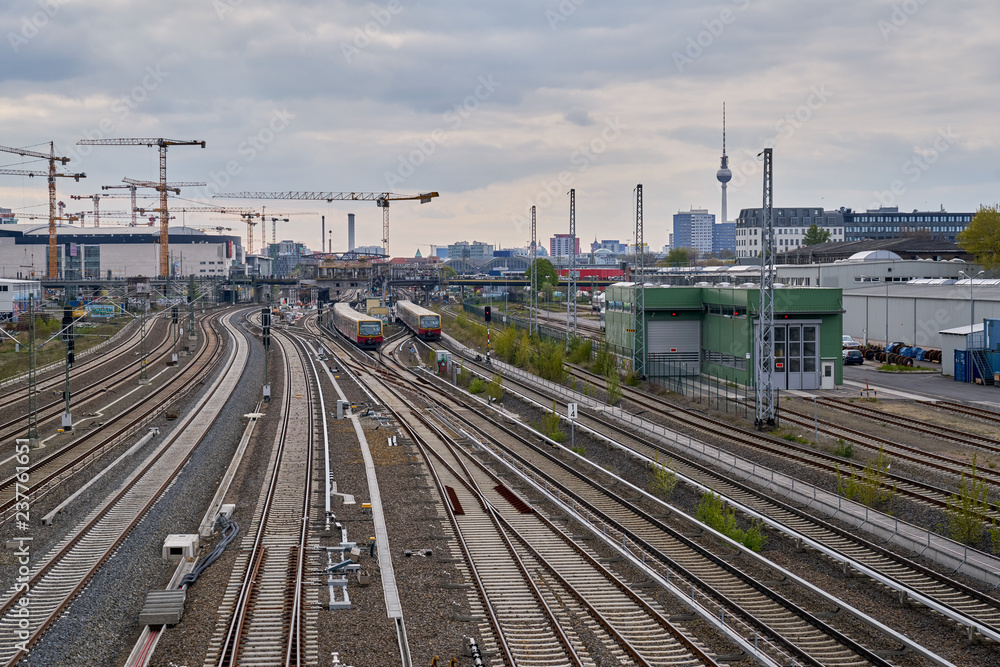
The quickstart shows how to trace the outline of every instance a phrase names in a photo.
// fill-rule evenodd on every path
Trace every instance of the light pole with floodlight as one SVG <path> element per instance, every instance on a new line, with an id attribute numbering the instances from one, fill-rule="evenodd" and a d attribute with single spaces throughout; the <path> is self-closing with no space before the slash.
<path id="1" fill-rule="evenodd" d="M 971 323 L 970 334 L 973 334 L 976 321 L 974 314 L 974 295 L 973 291 L 974 279 L 983 274 L 986 270 L 982 270 L 977 273 L 975 277 L 970 276 L 965 272 L 960 270 L 959 273 L 969 280 L 970 284 L 970 317 Z"/>

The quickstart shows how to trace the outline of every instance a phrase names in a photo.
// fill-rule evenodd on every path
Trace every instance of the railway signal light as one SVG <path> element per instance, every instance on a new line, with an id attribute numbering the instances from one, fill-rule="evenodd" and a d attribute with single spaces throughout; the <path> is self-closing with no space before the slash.
<path id="1" fill-rule="evenodd" d="M 487 305 L 484 309 L 484 313 L 485 321 L 487 322 L 491 322 L 491 307 Z"/>
<path id="2" fill-rule="evenodd" d="M 171 320 L 173 324 L 177 324 L 179 320 L 178 306 L 173 306 L 171 310 Z"/>

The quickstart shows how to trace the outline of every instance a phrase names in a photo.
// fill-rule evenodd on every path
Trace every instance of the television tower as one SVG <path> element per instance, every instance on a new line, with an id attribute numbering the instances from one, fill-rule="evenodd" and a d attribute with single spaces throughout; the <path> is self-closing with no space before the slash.
<path id="1" fill-rule="evenodd" d="M 728 158 L 725 148 L 725 102 L 723 105 L 723 150 L 721 158 L 721 166 L 717 173 L 717 178 L 722 187 L 722 193 L 721 222 L 728 222 L 727 213 L 727 184 L 732 178 L 732 173 L 728 166 Z"/>

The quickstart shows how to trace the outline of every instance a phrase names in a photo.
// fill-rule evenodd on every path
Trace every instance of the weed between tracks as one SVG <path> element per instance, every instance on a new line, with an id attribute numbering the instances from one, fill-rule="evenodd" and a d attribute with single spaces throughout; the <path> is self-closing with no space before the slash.
<path id="1" fill-rule="evenodd" d="M 711 492 L 703 494 L 697 506 L 696 513 L 696 519 L 756 552 L 762 549 L 766 541 L 766 536 L 760 523 L 755 521 L 746 530 L 739 528 L 734 509 L 723 501 L 721 497 Z"/>

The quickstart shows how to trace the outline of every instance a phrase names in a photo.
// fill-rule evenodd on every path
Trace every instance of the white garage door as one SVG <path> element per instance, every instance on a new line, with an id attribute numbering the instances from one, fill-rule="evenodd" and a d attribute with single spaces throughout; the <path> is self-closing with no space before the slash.
<path id="1" fill-rule="evenodd" d="M 648 321 L 647 336 L 647 353 L 649 357 L 649 374 L 657 374 L 657 366 L 664 366 L 663 371 L 668 374 L 682 373 L 686 375 L 700 375 L 701 325 L 700 320 L 674 320 Z"/>

